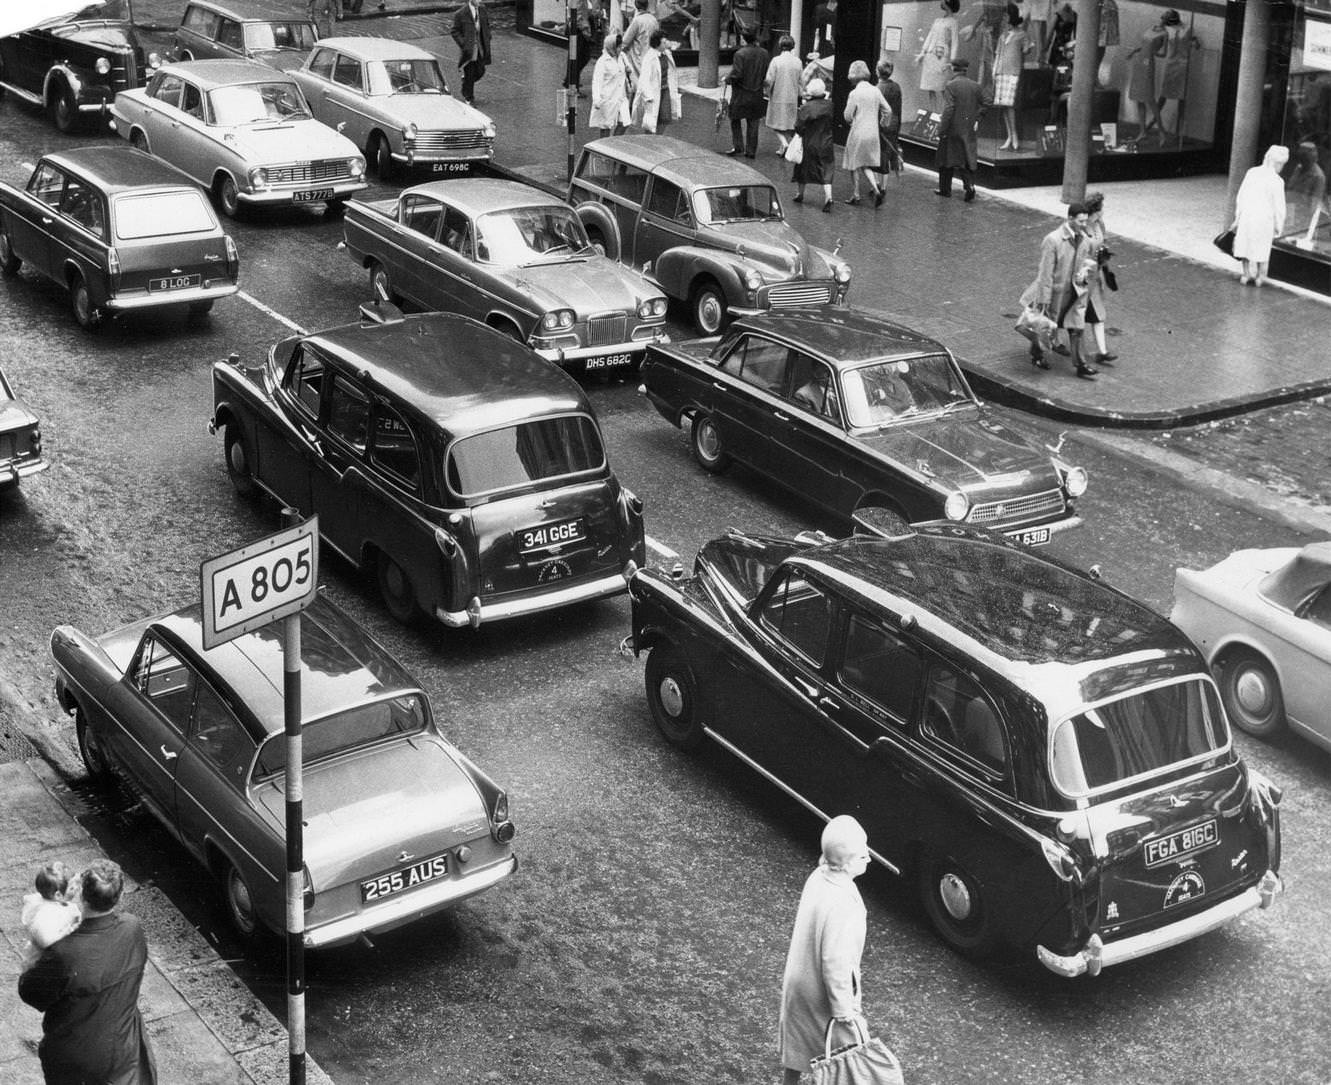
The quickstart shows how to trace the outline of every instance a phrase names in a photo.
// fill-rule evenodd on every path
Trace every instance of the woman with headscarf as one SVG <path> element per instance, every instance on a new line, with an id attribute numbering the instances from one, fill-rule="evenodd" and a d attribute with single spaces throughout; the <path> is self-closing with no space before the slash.
<path id="1" fill-rule="evenodd" d="M 891 110 L 875 83 L 871 82 L 869 68 L 863 60 L 856 60 L 850 65 L 848 77 L 852 85 L 844 111 L 844 119 L 850 126 L 846 139 L 843 165 L 852 175 L 853 194 L 847 203 L 853 205 L 861 203 L 860 178 L 864 179 L 873 193 L 874 207 L 880 207 L 885 194 L 873 172 L 881 168 L 880 126 L 890 120 Z"/>
<path id="2" fill-rule="evenodd" d="M 1283 231 L 1286 214 L 1285 190 L 1281 173 L 1289 158 L 1289 149 L 1279 144 L 1268 148 L 1262 163 L 1248 170 L 1237 194 L 1234 224 L 1235 236 L 1232 256 L 1242 261 L 1243 269 L 1239 283 L 1261 286 L 1265 283 L 1267 267 L 1274 238 Z"/>
<path id="3" fill-rule="evenodd" d="M 682 105 L 677 79 L 675 62 L 670 48 L 663 45 L 664 35 L 658 28 L 650 33 L 648 50 L 643 57 L 632 108 L 632 122 L 650 134 L 655 134 L 682 115 Z"/>
<path id="4" fill-rule="evenodd" d="M 807 88 L 808 100 L 798 110 L 794 130 L 801 138 L 803 149 L 802 161 L 794 166 L 793 178 L 797 185 L 796 203 L 803 203 L 806 183 L 822 185 L 824 195 L 823 212 L 832 211 L 832 183 L 835 167 L 833 105 L 827 98 L 826 86 L 821 79 L 812 79 Z"/>
<path id="5" fill-rule="evenodd" d="M 588 126 L 598 128 L 601 136 L 621 135 L 630 120 L 628 97 L 628 68 L 620 49 L 620 36 L 616 32 L 604 36 L 602 53 L 595 64 L 592 82 L 592 103 Z"/>
<path id="6" fill-rule="evenodd" d="M 784 153 L 793 134 L 800 96 L 802 68 L 794 52 L 794 39 L 788 34 L 783 34 L 778 41 L 778 53 L 769 63 L 764 82 L 764 92 L 768 101 L 765 119 L 766 126 L 775 131 L 778 138 L 780 155 Z"/>

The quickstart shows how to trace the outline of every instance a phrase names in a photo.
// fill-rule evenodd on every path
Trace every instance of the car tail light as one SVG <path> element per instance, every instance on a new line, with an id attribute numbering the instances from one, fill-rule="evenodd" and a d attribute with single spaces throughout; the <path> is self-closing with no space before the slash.
<path id="1" fill-rule="evenodd" d="M 42 436 L 40 426 L 34 426 L 31 431 L 30 442 L 31 449 L 34 455 L 40 455 L 42 447 Z"/>
<path id="2" fill-rule="evenodd" d="M 226 256 L 226 264 L 228 275 L 232 278 L 238 277 L 239 267 L 239 262 L 238 249 L 233 238 L 229 235 L 224 235 L 224 241 Z"/>
<path id="3" fill-rule="evenodd" d="M 458 547 L 457 539 L 451 534 L 440 528 L 434 529 L 434 536 L 438 547 L 445 557 L 451 559 L 457 551 Z"/>
<path id="4" fill-rule="evenodd" d="M 1041 844 L 1043 855 L 1051 869 L 1062 881 L 1071 882 L 1078 879 L 1079 871 L 1075 858 L 1068 849 L 1056 841 L 1042 837 Z"/>
<path id="5" fill-rule="evenodd" d="M 108 268 L 111 292 L 115 292 L 120 288 L 122 269 L 117 249 L 113 247 L 108 250 Z"/>

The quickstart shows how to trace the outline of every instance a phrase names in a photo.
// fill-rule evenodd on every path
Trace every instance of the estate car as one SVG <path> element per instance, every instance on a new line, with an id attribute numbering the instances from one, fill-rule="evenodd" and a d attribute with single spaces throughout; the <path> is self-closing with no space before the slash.
<path id="1" fill-rule="evenodd" d="M 936 525 L 898 538 L 774 539 L 731 533 L 702 547 L 691 578 L 646 568 L 632 579 L 632 649 L 648 653 L 645 671 L 649 711 L 665 739 L 687 750 L 710 738 L 824 819 L 850 813 L 865 826 L 873 859 L 915 885 L 932 926 L 956 950 L 976 956 L 1011 945 L 1062 977 L 1086 974 L 1178 944 L 1272 902 L 1280 887 L 1280 791 L 1239 758 L 1207 663 L 1183 633 L 1147 607 L 1082 573 L 989 531 Z"/>
<path id="2" fill-rule="evenodd" d="M 25 403 L 17 397 L 4 372 L 0 369 L 0 492 L 17 487 L 21 479 L 48 469 L 49 463 L 42 457 L 42 437 L 39 419 Z"/>
<path id="3" fill-rule="evenodd" d="M 298 16 L 274 17 L 271 10 L 240 3 L 217 3 L 212 0 L 191 0 L 186 7 L 174 36 L 175 56 L 180 61 L 203 59 L 252 59 L 282 70 L 300 66 L 319 37 L 315 22 Z"/>
<path id="4" fill-rule="evenodd" d="M 241 494 L 261 488 L 286 505 L 317 513 L 323 542 L 376 579 L 389 612 L 404 623 L 422 612 L 449 627 L 466 627 L 622 593 L 645 556 L 641 502 L 610 471 L 598 422 L 580 385 L 511 337 L 461 315 L 431 314 L 404 317 L 390 306 L 380 306 L 363 322 L 278 342 L 260 367 L 245 367 L 238 359 L 213 366 L 214 410 L 209 429 L 223 432 L 227 469 Z"/>

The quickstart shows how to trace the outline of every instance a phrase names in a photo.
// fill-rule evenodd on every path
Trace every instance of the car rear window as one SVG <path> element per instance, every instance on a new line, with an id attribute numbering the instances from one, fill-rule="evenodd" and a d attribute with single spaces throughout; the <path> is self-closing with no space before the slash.
<path id="1" fill-rule="evenodd" d="M 121 196 L 116 199 L 115 230 L 117 239 L 128 240 L 184 234 L 211 232 L 217 228 L 217 222 L 203 194 L 190 189 L 171 192 Z"/>
<path id="2" fill-rule="evenodd" d="M 463 497 L 472 497 L 597 470 L 604 465 L 605 459 L 599 431 L 594 421 L 584 414 L 534 420 L 478 434 L 458 440 L 450 448 L 446 467 L 448 488 Z"/>
<path id="3" fill-rule="evenodd" d="M 1206 757 L 1224 748 L 1228 741 L 1227 729 L 1213 685 L 1200 677 L 1153 686 L 1092 706 L 1060 722 L 1053 732 L 1051 760 L 1054 783 L 1067 796 L 1079 798 L 1167 768 Z"/>
<path id="4" fill-rule="evenodd" d="M 311 763 L 364 747 L 395 736 L 421 733 L 426 726 L 427 716 L 422 695 L 408 694 L 386 700 L 359 706 L 342 713 L 305 723 L 302 729 L 302 761 Z M 285 770 L 287 741 L 284 732 L 268 736 L 259 752 L 254 771 L 255 778 L 264 778 Z"/>

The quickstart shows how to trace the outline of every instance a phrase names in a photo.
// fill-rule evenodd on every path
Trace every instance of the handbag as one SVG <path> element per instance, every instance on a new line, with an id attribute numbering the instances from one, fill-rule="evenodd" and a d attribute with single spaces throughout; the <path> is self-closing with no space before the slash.
<path id="1" fill-rule="evenodd" d="M 1048 352 L 1053 349 L 1053 335 L 1057 328 L 1057 323 L 1037 307 L 1024 307 L 1014 327 L 1017 332 L 1038 347 L 1041 351 Z"/>
<path id="2" fill-rule="evenodd" d="M 1216 236 L 1213 240 L 1213 244 L 1222 252 L 1232 257 L 1234 243 L 1236 236 L 1236 232 L 1234 228 L 1230 227 Z"/>
<path id="3" fill-rule="evenodd" d="M 793 164 L 801 164 L 803 157 L 803 143 L 802 138 L 799 134 L 795 134 L 789 142 L 783 154 L 783 158 L 787 161 Z"/>
<path id="4" fill-rule="evenodd" d="M 832 1031 L 836 1022 L 835 1018 L 830 1020 L 826 1029 L 824 1054 L 811 1060 L 811 1068 L 814 1085 L 904 1085 L 904 1080 L 898 1059 L 879 1038 L 870 1038 L 858 1018 L 852 1020 L 858 1038 L 856 1042 L 845 1045 L 833 1050 L 831 1046 Z"/>

